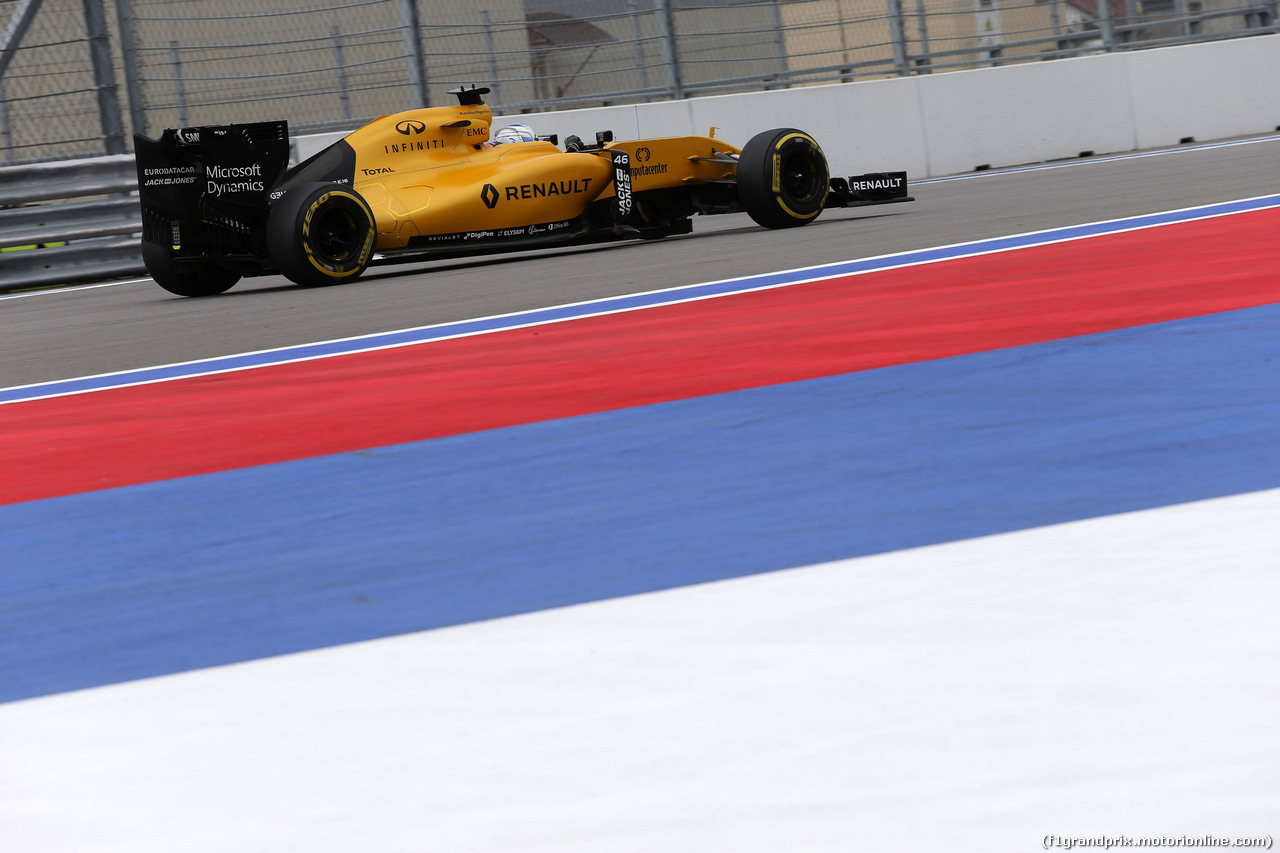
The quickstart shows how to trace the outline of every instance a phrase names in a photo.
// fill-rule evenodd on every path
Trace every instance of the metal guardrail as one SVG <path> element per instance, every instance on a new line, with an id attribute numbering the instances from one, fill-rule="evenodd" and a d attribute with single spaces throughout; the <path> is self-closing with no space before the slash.
<path id="1" fill-rule="evenodd" d="M 137 180 L 133 155 L 119 155 L 80 160 L 0 167 L 0 250 L 0 292 L 97 280 L 145 273 L 138 237 L 141 231 L 140 210 L 136 196 Z"/>

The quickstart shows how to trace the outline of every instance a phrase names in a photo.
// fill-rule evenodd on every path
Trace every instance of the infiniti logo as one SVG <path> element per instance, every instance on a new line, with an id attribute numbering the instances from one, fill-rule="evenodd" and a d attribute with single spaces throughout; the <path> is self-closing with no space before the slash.
<path id="1" fill-rule="evenodd" d="M 400 121 L 396 126 L 396 130 L 403 135 L 408 135 L 412 134 L 416 135 L 424 132 L 426 128 L 423 122 L 415 120 Z"/>

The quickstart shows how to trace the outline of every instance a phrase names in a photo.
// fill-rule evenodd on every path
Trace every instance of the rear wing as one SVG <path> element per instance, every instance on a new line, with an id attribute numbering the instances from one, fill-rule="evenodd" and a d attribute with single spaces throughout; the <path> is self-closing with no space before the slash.
<path id="1" fill-rule="evenodd" d="M 908 195 L 907 186 L 907 172 L 891 172 L 872 173 L 844 178 L 838 177 L 830 179 L 830 188 L 825 208 L 840 208 L 915 201 L 913 197 Z"/>
<path id="2" fill-rule="evenodd" d="M 135 134 L 136 159 L 144 241 L 171 248 L 176 257 L 203 257 L 237 255 L 268 256 L 264 240 L 269 193 L 289 164 L 289 129 L 285 120 L 237 125 L 195 127 L 166 130 L 157 141 Z"/>

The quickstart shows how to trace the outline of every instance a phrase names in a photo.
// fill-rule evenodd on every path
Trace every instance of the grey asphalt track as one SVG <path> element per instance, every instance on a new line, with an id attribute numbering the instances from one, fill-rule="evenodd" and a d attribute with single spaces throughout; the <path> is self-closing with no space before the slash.
<path id="1" fill-rule="evenodd" d="M 1193 146 L 1153 156 L 1083 160 L 1041 168 L 988 172 L 912 184 L 916 203 L 828 212 L 810 226 L 783 231 L 762 230 L 744 215 L 695 218 L 693 234 L 663 240 L 371 268 L 359 281 L 338 287 L 304 290 L 276 276 L 244 280 L 223 296 L 195 299 L 172 296 L 148 280 L 0 298 L 0 388 L 360 335 L 760 273 L 1124 217 L 1280 192 L 1280 138 L 1269 137 L 1221 147 Z"/>

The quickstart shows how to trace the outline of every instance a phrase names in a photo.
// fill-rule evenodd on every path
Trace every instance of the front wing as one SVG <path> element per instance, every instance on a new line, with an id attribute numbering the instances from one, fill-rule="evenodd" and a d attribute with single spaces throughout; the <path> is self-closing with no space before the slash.
<path id="1" fill-rule="evenodd" d="M 855 176 L 832 178 L 825 208 L 845 208 L 874 205 L 908 202 L 916 200 L 908 194 L 908 183 L 906 171 L 869 173 Z"/>

